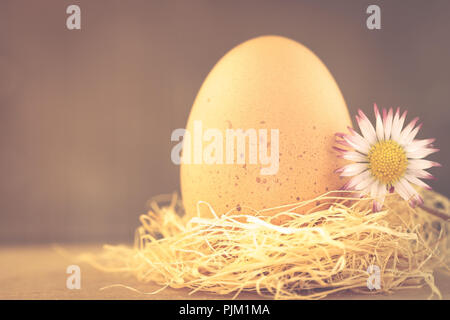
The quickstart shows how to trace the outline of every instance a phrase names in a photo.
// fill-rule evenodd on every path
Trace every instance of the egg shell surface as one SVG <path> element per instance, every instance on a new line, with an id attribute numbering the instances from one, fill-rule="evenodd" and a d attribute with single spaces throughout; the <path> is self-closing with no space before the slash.
<path id="1" fill-rule="evenodd" d="M 226 138 L 226 129 L 267 129 L 269 138 L 271 129 L 279 129 L 278 147 L 279 151 L 278 172 L 270 175 L 261 175 L 261 169 L 269 165 L 249 163 L 247 147 L 246 163 L 225 164 L 225 141 L 223 141 L 224 163 L 207 164 L 181 163 L 181 189 L 184 207 L 189 216 L 211 216 L 210 210 L 203 204 L 197 212 L 198 201 L 207 202 L 218 216 L 232 210 L 248 213 L 253 209 L 257 211 L 314 198 L 328 191 L 339 189 L 345 182 L 334 171 L 344 164 L 333 149 L 336 132 L 344 132 L 351 122 L 346 104 L 334 78 L 321 60 L 310 50 L 298 42 L 279 36 L 262 36 L 242 43 L 227 53 L 213 68 L 201 86 L 190 113 L 186 128 L 192 135 L 195 121 L 201 121 L 203 132 L 209 128 L 220 130 Z M 190 146 L 192 159 L 194 150 L 191 136 Z M 267 147 L 270 152 L 272 142 L 268 138 Z M 203 152 L 209 142 L 203 141 Z M 188 144 L 185 139 L 183 155 Z"/>

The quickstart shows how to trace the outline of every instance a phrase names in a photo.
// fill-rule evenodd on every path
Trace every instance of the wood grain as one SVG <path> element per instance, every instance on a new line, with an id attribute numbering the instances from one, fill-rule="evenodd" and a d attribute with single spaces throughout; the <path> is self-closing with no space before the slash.
<path id="1" fill-rule="evenodd" d="M 144 295 L 122 287 L 117 287 L 101 290 L 100 288 L 115 284 L 123 284 L 131 286 L 143 292 L 153 292 L 161 287 L 155 284 L 143 284 L 138 282 L 132 277 L 118 274 L 104 273 L 97 270 L 86 264 L 80 264 L 81 272 L 81 290 L 70 290 L 66 288 L 66 268 L 74 262 L 58 253 L 52 245 L 32 246 L 6 246 L 0 247 L 0 299 L 96 299 L 204 299 L 208 300 L 219 299 L 228 299 L 232 296 L 221 296 L 209 293 L 199 292 L 190 295 L 188 289 L 176 289 L 168 288 L 155 295 Z M 430 289 L 425 287 L 420 289 L 410 290 L 402 290 L 390 295 L 381 294 L 373 295 L 362 295 L 347 293 L 330 296 L 329 299 L 426 299 L 430 293 Z M 69 245 L 61 246 L 74 256 L 82 252 L 95 252 L 101 250 L 101 245 Z M 440 273 L 436 273 L 436 282 L 442 294 L 444 299 L 450 299 L 450 277 Z M 242 293 L 238 299 L 261 299 L 259 295 L 248 293 Z"/>

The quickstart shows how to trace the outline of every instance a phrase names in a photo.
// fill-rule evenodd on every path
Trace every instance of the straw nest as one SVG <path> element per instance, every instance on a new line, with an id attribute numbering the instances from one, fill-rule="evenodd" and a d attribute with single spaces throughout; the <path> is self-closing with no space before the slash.
<path id="1" fill-rule="evenodd" d="M 340 291 L 352 290 L 361 293 L 389 293 L 399 289 L 429 286 L 432 297 L 440 298 L 441 294 L 434 282 L 433 271 L 439 267 L 448 272 L 448 227 L 446 222 L 419 208 L 413 208 L 394 194 L 388 196 L 382 212 L 372 213 L 372 200 L 368 198 L 356 199 L 354 193 L 328 192 L 318 198 L 276 208 L 277 213 L 271 217 L 250 208 L 241 207 L 239 212 L 234 210 L 221 215 L 215 212 L 210 204 L 199 202 L 199 209 L 204 206 L 213 213 L 214 218 L 190 217 L 184 216 L 181 201 L 175 196 L 152 199 L 148 213 L 140 217 L 141 226 L 137 229 L 135 246 L 106 246 L 100 255 L 83 255 L 82 259 L 104 271 L 131 273 L 140 281 L 145 283 L 154 282 L 165 288 L 191 288 L 193 293 L 199 290 L 237 297 L 242 291 L 253 292 L 276 299 L 319 299 Z M 450 204 L 448 199 L 436 193 L 422 190 L 426 203 L 442 211 L 449 212 Z M 306 214 L 296 214 L 297 208 L 315 206 Z M 271 224 L 272 219 L 284 217 L 282 225 Z M 374 275 L 380 279 L 378 288 Z"/>

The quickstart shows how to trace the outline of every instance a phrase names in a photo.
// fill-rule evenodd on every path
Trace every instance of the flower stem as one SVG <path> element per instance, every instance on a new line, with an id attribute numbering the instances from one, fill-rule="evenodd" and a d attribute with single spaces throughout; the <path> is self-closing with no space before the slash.
<path id="1" fill-rule="evenodd" d="M 450 221 L 450 215 L 444 212 L 437 210 L 433 208 L 428 207 L 424 205 L 419 205 L 419 207 L 431 214 L 436 216 L 444 220 L 445 221 Z"/>

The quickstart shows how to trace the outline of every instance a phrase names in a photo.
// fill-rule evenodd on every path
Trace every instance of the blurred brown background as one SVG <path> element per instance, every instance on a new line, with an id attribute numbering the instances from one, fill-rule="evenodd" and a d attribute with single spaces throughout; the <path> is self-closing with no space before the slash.
<path id="1" fill-rule="evenodd" d="M 0 243 L 27 242 L 102 241 L 115 242 L 132 240 L 139 213 L 145 212 L 147 200 L 154 195 L 179 189 L 178 168 L 170 161 L 170 133 L 176 128 L 184 127 L 195 96 L 204 79 L 217 60 L 235 45 L 255 36 L 273 34 L 290 37 L 308 46 L 323 60 L 337 80 L 352 114 L 360 107 L 371 114 L 374 101 L 381 106 L 401 106 L 410 110 L 410 115 L 419 115 L 424 122 L 421 138 L 435 137 L 442 151 L 430 158 L 444 163 L 444 167 L 431 170 L 440 178 L 431 185 L 445 195 L 450 196 L 450 173 L 448 139 L 450 88 L 450 1 L 124 1 L 100 0 L 93 1 L 57 0 L 40 1 L 0 0 L 0 187 Z M 366 28 L 366 9 L 369 4 L 380 4 L 383 29 L 373 32 Z M 82 31 L 66 30 L 66 7 L 78 3 L 82 12 Z"/>

